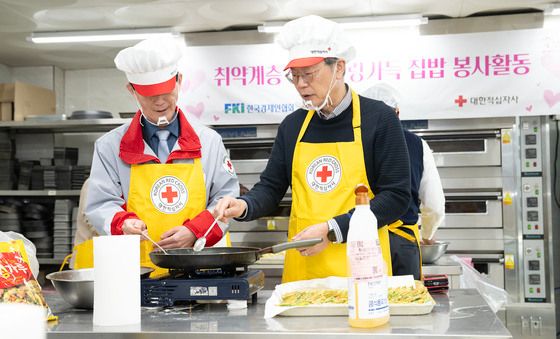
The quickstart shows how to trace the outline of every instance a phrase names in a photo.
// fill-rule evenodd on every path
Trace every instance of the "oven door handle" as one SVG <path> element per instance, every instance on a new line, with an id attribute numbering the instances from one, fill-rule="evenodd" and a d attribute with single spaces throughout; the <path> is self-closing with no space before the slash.
<path id="1" fill-rule="evenodd" d="M 492 192 L 494 193 L 486 192 L 444 192 L 446 200 L 461 200 L 461 201 L 465 200 L 469 201 L 492 200 L 502 200 L 502 192 Z"/>
<path id="2" fill-rule="evenodd" d="M 498 263 L 502 264 L 505 262 L 504 258 L 472 258 L 472 262 L 478 264 L 494 263 Z"/>
<path id="3" fill-rule="evenodd" d="M 492 139 L 501 139 L 501 131 L 497 130 L 483 133 L 485 132 L 459 132 L 459 131 L 451 133 L 447 132 L 443 133 L 417 132 L 419 133 L 415 133 L 422 138 L 427 141 L 435 141 L 458 140 L 469 140 Z"/>

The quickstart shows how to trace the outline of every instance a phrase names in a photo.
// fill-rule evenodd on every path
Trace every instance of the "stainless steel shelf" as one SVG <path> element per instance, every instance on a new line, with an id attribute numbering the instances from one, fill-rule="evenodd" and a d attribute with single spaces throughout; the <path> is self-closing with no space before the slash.
<path id="1" fill-rule="evenodd" d="M 0 196 L 16 196 L 20 197 L 25 196 L 53 196 L 57 197 L 80 196 L 80 190 L 0 190 Z"/>
<path id="2" fill-rule="evenodd" d="M 58 265 L 62 264 L 63 260 L 63 258 L 37 258 L 38 261 L 40 265 Z"/>
<path id="3" fill-rule="evenodd" d="M 0 130 L 5 129 L 29 132 L 52 132 L 50 131 L 63 132 L 80 133 L 87 132 L 106 131 L 119 126 L 131 120 L 132 119 L 80 119 L 76 120 L 41 121 L 8 121 L 0 122 Z"/>

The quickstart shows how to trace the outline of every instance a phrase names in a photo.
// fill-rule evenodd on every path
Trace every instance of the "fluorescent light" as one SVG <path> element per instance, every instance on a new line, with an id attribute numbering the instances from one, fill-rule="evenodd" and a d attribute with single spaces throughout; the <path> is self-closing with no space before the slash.
<path id="1" fill-rule="evenodd" d="M 41 32 L 33 33 L 26 39 L 29 41 L 40 44 L 41 43 L 59 43 L 82 42 L 116 41 L 129 40 L 141 40 L 153 37 L 172 37 L 180 35 L 169 28 L 157 28 L 153 29 L 137 29 L 115 30 L 103 30 L 81 31 L 69 31 L 47 32 Z"/>
<path id="2" fill-rule="evenodd" d="M 346 29 L 361 29 L 374 28 L 419 26 L 428 22 L 428 18 L 422 16 L 417 14 L 411 14 L 409 15 L 379 16 L 346 17 L 348 18 L 332 18 L 330 19 L 342 25 Z M 264 24 L 257 27 L 259 33 L 275 33 L 279 32 L 286 21 L 273 21 L 271 22 L 265 22 Z"/>

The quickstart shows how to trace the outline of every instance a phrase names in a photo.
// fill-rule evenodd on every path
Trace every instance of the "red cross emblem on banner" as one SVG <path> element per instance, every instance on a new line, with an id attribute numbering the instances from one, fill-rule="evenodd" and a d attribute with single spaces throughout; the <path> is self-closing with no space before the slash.
<path id="1" fill-rule="evenodd" d="M 461 95 L 458 96 L 460 97 L 457 97 L 454 101 L 460 108 L 464 106 L 463 105 L 468 101 Z"/>

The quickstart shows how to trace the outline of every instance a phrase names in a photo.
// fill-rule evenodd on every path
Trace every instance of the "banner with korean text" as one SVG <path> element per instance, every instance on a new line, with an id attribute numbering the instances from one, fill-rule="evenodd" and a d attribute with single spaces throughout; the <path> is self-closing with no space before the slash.
<path id="1" fill-rule="evenodd" d="M 560 114 L 560 34 L 553 30 L 533 29 L 524 30 L 424 36 L 398 35 L 376 35 L 370 32 L 349 32 L 357 50 L 357 58 L 347 63 L 346 82 L 359 93 L 381 82 L 398 90 L 401 119 L 437 119 L 555 114 Z M 179 105 L 190 115 L 212 125 L 278 123 L 288 114 L 300 107 L 301 100 L 295 88 L 285 77 L 284 67 L 288 61 L 287 52 L 274 44 L 255 44 L 249 45 L 187 47 L 187 55 L 180 68 L 184 76 Z"/>

